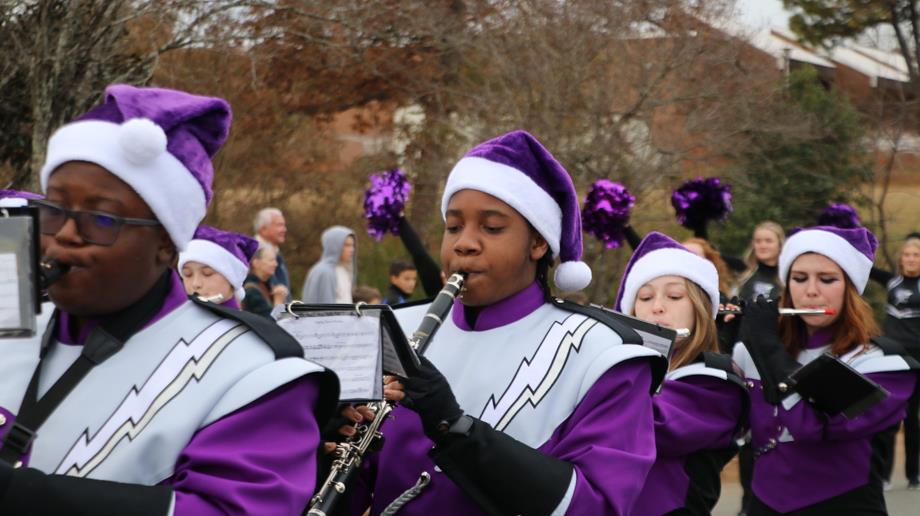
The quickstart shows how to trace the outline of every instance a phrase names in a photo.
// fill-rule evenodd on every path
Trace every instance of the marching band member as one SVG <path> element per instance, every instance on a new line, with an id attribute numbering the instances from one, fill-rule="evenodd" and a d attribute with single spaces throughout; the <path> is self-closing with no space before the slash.
<path id="1" fill-rule="evenodd" d="M 741 300 L 751 301 L 760 295 L 776 300 L 783 291 L 778 272 L 778 261 L 785 237 L 785 232 L 780 225 L 772 221 L 764 221 L 755 226 L 750 245 L 743 261 L 734 259 L 742 263 L 744 273 L 739 280 L 737 295 Z M 739 451 L 739 476 L 743 491 L 741 512 L 747 512 L 752 500 L 751 482 L 753 471 L 753 453 L 747 435 Z M 737 341 L 740 320 L 732 324 L 724 324 L 720 329 L 720 349 L 726 353 L 731 353 Z"/>
<path id="2" fill-rule="evenodd" d="M 248 274 L 250 261 L 258 248 L 258 242 L 254 239 L 242 234 L 218 229 L 207 225 L 200 225 L 184 251 L 179 254 L 178 268 L 187 294 L 197 296 L 236 309 L 240 309 L 240 300 L 245 297 L 244 282 Z"/>
<path id="3" fill-rule="evenodd" d="M 782 291 L 782 287 L 777 269 L 778 261 L 785 238 L 783 228 L 777 223 L 770 221 L 764 221 L 756 226 L 753 233 L 750 248 L 745 258 L 747 270 L 740 280 L 738 295 L 742 300 L 753 300 L 760 295 L 773 299 L 777 299 Z"/>
<path id="4" fill-rule="evenodd" d="M 884 334 L 900 343 L 915 359 L 920 360 L 920 238 L 915 233 L 904 241 L 899 254 L 897 274 L 874 267 L 869 277 L 885 286 L 887 291 L 886 315 L 884 326 Z M 905 472 L 910 490 L 920 490 L 920 420 L 917 415 L 920 410 L 920 381 L 910 398 L 904 423 Z M 896 423 L 893 427 L 879 436 L 879 452 L 884 455 L 883 477 L 890 485 L 896 434 L 900 424 Z"/>
<path id="5" fill-rule="evenodd" d="M 562 259 L 554 274 L 556 286 L 565 291 L 579 290 L 590 282 L 590 269 L 580 260 L 582 248 L 578 200 L 570 175 L 532 135 L 517 130 L 478 145 L 462 158 L 449 175 L 441 204 L 446 226 L 441 249 L 442 264 L 449 273 L 461 271 L 467 274 L 464 290 L 423 356 L 422 374 L 405 381 L 406 401 L 383 427 L 387 444 L 367 460 L 349 505 L 356 515 L 370 506 L 373 515 L 401 506 L 400 514 L 629 514 L 655 458 L 651 395 L 666 367 L 664 358 L 644 346 L 624 343 L 624 338 L 637 343 L 633 330 L 604 321 L 602 311 L 548 299 L 547 275 L 554 257 Z M 407 332 L 417 327 L 426 305 L 396 311 Z"/>
<path id="6" fill-rule="evenodd" d="M 54 132 L 40 176 L 46 200 L 33 201 L 39 206 L 43 256 L 70 270 L 47 290 L 55 308 L 46 329 L 34 338 L 0 340 L 0 514 L 296 514 L 303 510 L 314 487 L 319 429 L 339 392 L 334 375 L 302 358 L 302 349 L 291 337 L 248 314 L 188 298 L 173 263 L 192 238 L 211 198 L 212 157 L 225 141 L 230 125 L 230 111 L 226 101 L 171 90 L 114 85 L 107 88 L 104 103 Z"/>
<path id="7" fill-rule="evenodd" d="M 690 336 L 678 340 L 660 393 L 653 398 L 657 457 L 633 512 L 641 515 L 686 514 L 709 514 L 719 498 L 721 468 L 735 455 L 734 439 L 746 423 L 747 394 L 744 382 L 734 370 L 730 357 L 718 353 L 715 318 L 719 308 L 719 277 L 714 265 L 661 233 L 652 232 L 638 245 L 628 264 L 618 292 L 617 310 L 671 329 L 685 328 L 690 330 Z"/>
<path id="8" fill-rule="evenodd" d="M 750 421 L 755 459 L 752 485 L 754 497 L 749 515 L 787 514 L 856 515 L 887 514 L 878 464 L 872 460 L 871 440 L 876 433 L 903 418 L 907 401 L 916 383 L 915 362 L 886 341 L 872 338 L 879 333 L 870 308 L 860 295 L 867 284 L 877 242 L 866 228 L 846 229 L 819 226 L 799 231 L 788 238 L 779 259 L 779 275 L 785 287 L 778 304 L 761 297 L 744 308 L 741 333 L 743 344 L 735 347 L 735 359 L 744 372 L 752 388 Z M 824 353 L 831 353 L 890 392 L 889 396 L 853 419 L 821 412 L 810 402 L 788 388 L 792 372 Z M 833 314 L 778 318 L 778 305 L 785 308 L 827 308 Z"/>

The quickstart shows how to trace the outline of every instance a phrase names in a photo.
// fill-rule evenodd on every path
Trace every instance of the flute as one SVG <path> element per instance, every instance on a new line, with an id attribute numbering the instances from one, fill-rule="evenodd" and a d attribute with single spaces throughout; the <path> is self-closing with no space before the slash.
<path id="1" fill-rule="evenodd" d="M 200 300 L 205 302 L 218 303 L 222 302 L 225 299 L 223 294 L 219 293 L 214 295 L 206 297 L 198 295 L 195 296 Z"/>
<path id="2" fill-rule="evenodd" d="M 831 308 L 798 309 L 792 308 L 781 308 L 778 310 L 780 315 L 834 315 L 837 313 L 835 309 Z M 717 312 L 720 314 L 728 314 L 743 315 L 743 310 L 721 309 Z"/>

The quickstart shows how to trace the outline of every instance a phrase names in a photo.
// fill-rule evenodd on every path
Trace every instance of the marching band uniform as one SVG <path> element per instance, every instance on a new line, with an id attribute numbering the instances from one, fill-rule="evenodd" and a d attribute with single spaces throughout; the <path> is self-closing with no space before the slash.
<path id="1" fill-rule="evenodd" d="M 186 263 L 192 261 L 201 263 L 210 267 L 225 278 L 234 290 L 235 295 L 218 303 L 231 308 L 240 309 L 240 301 L 245 297 L 244 282 L 249 272 L 249 264 L 259 245 L 256 240 L 243 234 L 222 230 L 202 224 L 196 231 L 195 236 L 179 256 L 178 267 L 179 272 Z"/>
<path id="2" fill-rule="evenodd" d="M 364 463 L 362 473 L 349 502 L 355 514 L 370 505 L 372 514 L 377 514 L 414 485 L 400 514 L 625 514 L 630 512 L 654 458 L 651 392 L 655 390 L 666 366 L 664 358 L 642 345 L 633 330 L 604 320 L 601 311 L 558 301 L 549 301 L 539 280 L 523 290 L 483 308 L 473 319 L 469 309 L 458 299 L 424 355 L 443 373 L 463 414 L 443 436 L 430 429 L 421 413 L 399 406 L 383 429 L 387 445 Z M 543 236 L 562 261 L 556 272 L 556 285 L 565 290 L 578 290 L 590 282 L 590 269 L 579 261 L 582 247 L 577 197 L 569 175 L 534 137 L 518 130 L 478 145 L 462 158 L 450 174 L 442 201 L 443 214 L 453 194 L 466 188 L 490 194 L 514 208 Z M 396 310 L 406 333 L 413 331 L 428 307 L 421 305 Z"/>
<path id="3" fill-rule="evenodd" d="M 20 426 L 38 417 L 38 410 L 79 367 L 84 374 L 47 414 L 33 441 L 5 438 L 0 453 L 0 512 L 4 514 L 37 513 L 149 514 L 300 513 L 315 485 L 315 463 L 320 425 L 333 406 L 339 388 L 333 374 L 302 358 L 302 348 L 285 334 L 241 312 L 188 299 L 176 272 L 169 269 L 139 301 L 113 314 L 85 319 L 76 334 L 72 315 L 59 309 L 44 311 L 39 334 L 33 338 L 0 340 L 0 434 L 23 435 Z M 221 99 L 199 97 L 177 91 L 116 85 L 107 88 L 104 103 L 52 135 L 41 177 L 44 190 L 58 166 L 75 160 L 98 164 L 130 186 L 148 205 L 180 251 L 187 245 L 206 209 L 213 173 L 210 158 L 226 139 L 230 122 L 229 106 Z M 12 454 L 15 469 L 6 464 Z"/>
<path id="4" fill-rule="evenodd" d="M 920 360 L 920 277 L 912 276 L 896 275 L 888 271 L 873 267 L 870 278 L 885 286 L 887 291 L 884 331 L 886 336 L 899 342 L 914 359 Z M 907 416 L 904 420 L 905 472 L 910 487 L 915 489 L 920 487 L 920 420 L 918 420 L 918 407 L 920 407 L 920 381 L 908 403 Z M 896 423 L 893 427 L 879 436 L 879 450 L 885 457 L 883 476 L 889 481 L 892 468 L 896 434 L 900 424 Z"/>
<path id="5" fill-rule="evenodd" d="M 887 398 L 853 419 L 819 412 L 809 401 L 794 393 L 783 398 L 762 378 L 774 373 L 755 362 L 745 344 L 736 346 L 734 357 L 748 380 L 752 393 L 750 422 L 755 460 L 752 486 L 755 497 L 751 514 L 886 514 L 878 466 L 872 459 L 871 440 L 875 434 L 904 417 L 905 405 L 915 385 L 917 363 L 893 348 L 883 349 L 874 338 L 872 343 L 857 347 L 839 358 L 891 393 Z M 867 283 L 876 245 L 874 237 L 864 228 L 850 229 L 815 227 L 795 233 L 786 241 L 779 259 L 781 281 L 786 284 L 793 263 L 801 254 L 820 253 L 836 262 L 861 294 Z M 792 368 L 807 364 L 830 349 L 834 328 L 821 328 L 809 338 L 805 348 L 794 359 L 786 353 Z M 745 309 L 745 325 L 760 305 L 770 306 L 762 301 Z"/>
<path id="6" fill-rule="evenodd" d="M 777 299 L 782 291 L 782 286 L 779 280 L 778 268 L 776 265 L 772 266 L 757 261 L 756 267 L 752 274 L 749 276 L 739 288 L 738 295 L 742 300 L 753 300 L 762 295 L 771 299 Z"/>
<path id="7" fill-rule="evenodd" d="M 706 351 L 689 363 L 672 369 L 666 376 L 660 391 L 653 399 L 655 427 L 656 460 L 633 511 L 641 515 L 686 514 L 709 514 L 719 498 L 721 469 L 736 453 L 734 441 L 746 423 L 748 402 L 745 384 L 733 367 L 730 357 Z M 694 254 L 662 233 L 651 232 L 636 248 L 625 271 L 617 297 L 617 310 L 628 314 L 633 312 L 636 296 L 644 284 L 658 277 L 672 275 L 683 277 L 701 287 L 709 296 L 714 318 L 719 308 L 718 274 L 712 263 Z"/>

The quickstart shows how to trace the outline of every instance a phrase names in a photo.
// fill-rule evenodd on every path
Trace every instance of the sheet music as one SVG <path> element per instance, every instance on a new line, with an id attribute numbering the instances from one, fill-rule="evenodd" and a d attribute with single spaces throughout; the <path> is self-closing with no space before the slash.
<path id="1" fill-rule="evenodd" d="M 382 374 L 380 317 L 369 314 L 360 317 L 355 314 L 332 314 L 318 312 L 280 320 L 278 324 L 294 336 L 304 349 L 305 357 L 334 371 L 339 377 L 341 389 L 340 400 L 382 400 Z"/>
<path id="2" fill-rule="evenodd" d="M 20 291 L 18 270 L 17 263 L 17 255 L 14 253 L 2 253 L 0 256 L 0 328 L 18 328 L 23 327 L 22 315 L 20 303 Z"/>

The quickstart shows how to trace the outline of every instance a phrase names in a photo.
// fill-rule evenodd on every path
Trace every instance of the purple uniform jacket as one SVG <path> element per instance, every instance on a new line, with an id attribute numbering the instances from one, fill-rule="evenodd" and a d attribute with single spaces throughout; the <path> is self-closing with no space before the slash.
<path id="1" fill-rule="evenodd" d="M 634 514 L 649 515 L 659 515 L 684 507 L 691 481 L 684 467 L 689 455 L 697 452 L 730 448 L 738 431 L 746 394 L 740 386 L 730 381 L 709 376 L 693 375 L 674 380 L 665 380 L 660 393 L 653 398 L 655 420 L 656 460 L 634 509 Z"/>
<path id="2" fill-rule="evenodd" d="M 575 487 L 567 514 L 629 515 L 655 458 L 652 400 L 649 394 L 652 378 L 650 367 L 645 360 L 628 360 L 609 369 L 594 383 L 569 417 L 558 426 L 547 441 L 537 448 L 541 452 L 571 463 L 575 471 Z M 415 483 L 424 470 L 431 475 L 431 482 L 416 498 L 403 507 L 399 515 L 466 515 L 483 513 L 474 501 L 436 467 L 427 454 L 434 444 L 423 433 L 419 417 L 408 409 L 399 406 L 383 428 L 386 440 L 382 451 L 374 454 L 363 464 L 361 474 L 349 495 L 349 514 L 360 514 L 370 505 L 372 514 L 378 514 L 392 501 Z M 524 317 L 543 304 L 540 290 L 527 289 L 518 294 L 482 310 L 469 334 L 471 338 L 477 338 L 476 331 L 511 323 Z M 466 331 L 463 324 L 458 321 L 457 326 Z"/>
<path id="3" fill-rule="evenodd" d="M 174 515 L 260 514 L 299 514 L 306 505 L 316 483 L 316 459 L 319 431 L 313 410 L 318 400 L 319 388 L 316 380 L 307 376 L 283 386 L 242 408 L 199 430 L 185 448 L 176 463 L 174 475 L 162 483 L 172 486 L 175 493 Z M 94 321 L 84 325 L 78 335 L 71 335 L 68 313 L 60 313 L 58 335 L 62 344 L 81 345 L 89 335 L 91 329 L 102 321 Z M 170 292 L 162 308 L 147 325 L 152 324 L 185 302 L 187 298 L 180 279 L 174 274 Z M 7 433 L 15 416 L 0 406 L 0 438 Z"/>
<path id="4" fill-rule="evenodd" d="M 782 404 L 774 407 L 763 398 L 760 380 L 748 377 L 751 395 L 750 421 L 755 459 L 752 486 L 754 494 L 766 505 L 780 512 L 787 512 L 821 502 L 868 484 L 870 480 L 872 451 L 871 442 L 874 435 L 904 418 L 908 401 L 917 378 L 914 371 L 892 371 L 865 374 L 891 393 L 887 398 L 854 419 L 848 419 L 842 415 L 829 416 L 816 410 L 804 400 L 791 404 L 795 397 L 790 397 Z M 832 335 L 826 331 L 818 331 L 810 340 L 806 348 L 813 349 L 826 345 Z M 740 355 L 736 346 L 735 357 Z"/>

